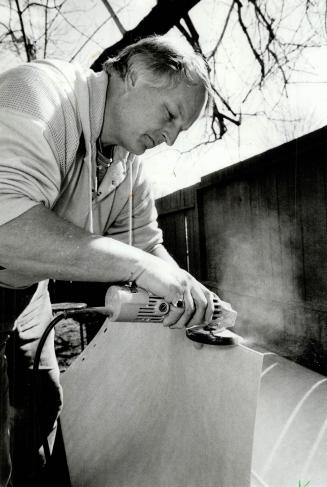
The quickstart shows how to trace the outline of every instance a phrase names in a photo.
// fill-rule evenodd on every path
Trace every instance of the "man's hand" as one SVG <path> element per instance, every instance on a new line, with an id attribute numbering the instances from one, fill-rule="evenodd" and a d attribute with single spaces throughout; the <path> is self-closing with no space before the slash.
<path id="1" fill-rule="evenodd" d="M 165 319 L 163 325 L 174 329 L 179 328 L 190 327 L 195 325 L 206 324 L 210 323 L 214 310 L 214 304 L 213 300 L 215 295 L 188 273 L 186 271 L 182 271 L 187 275 L 187 287 L 185 290 L 181 312 L 178 314 L 176 322 L 176 313 L 169 313 Z"/>
<path id="2" fill-rule="evenodd" d="M 0 226 L 0 261 L 3 266 L 11 269 L 12 273 L 28 276 L 35 276 L 35 281 L 50 278 L 65 280 L 108 282 L 126 282 L 134 279 L 137 285 L 158 296 L 162 296 L 170 303 L 184 302 L 184 307 L 178 308 L 178 313 L 168 313 L 164 325 L 177 327 L 190 326 L 210 321 L 213 313 L 213 302 L 211 293 L 184 270 L 180 269 L 162 246 L 157 249 L 160 255 L 153 255 L 110 238 L 94 235 L 64 220 L 42 205 L 37 205 L 14 219 Z"/>
<path id="3" fill-rule="evenodd" d="M 189 273 L 170 263 L 157 258 L 156 265 L 146 268 L 136 280 L 136 284 L 141 287 L 158 296 L 165 298 L 171 305 L 171 310 L 164 320 L 163 324 L 172 328 L 180 328 L 189 327 L 194 325 L 207 324 L 211 321 L 214 310 L 214 304 L 213 300 L 215 295 L 193 277 Z M 179 302 L 182 303 L 182 307 L 178 307 Z"/>

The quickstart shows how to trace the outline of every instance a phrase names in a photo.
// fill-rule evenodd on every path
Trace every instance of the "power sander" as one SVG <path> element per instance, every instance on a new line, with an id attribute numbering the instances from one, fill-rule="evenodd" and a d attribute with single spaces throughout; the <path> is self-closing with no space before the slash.
<path id="1" fill-rule="evenodd" d="M 34 363 L 34 368 L 38 369 L 38 363 L 44 343 L 51 330 L 60 320 L 70 318 L 85 323 L 100 314 L 106 316 L 109 321 L 116 322 L 129 322 L 162 323 L 168 314 L 175 314 L 177 320 L 182 313 L 183 300 L 173 304 L 161 297 L 153 295 L 147 291 L 132 284 L 124 285 L 111 285 L 106 292 L 104 306 L 96 307 L 89 307 L 84 303 L 59 303 L 52 306 L 54 312 L 59 313 L 48 326 L 40 340 Z M 238 345 L 243 339 L 228 329 L 234 327 L 237 315 L 236 311 L 232 309 L 231 305 L 214 295 L 214 312 L 210 323 L 186 328 L 186 335 L 189 339 L 200 343 L 214 345 Z"/>
<path id="2" fill-rule="evenodd" d="M 107 291 L 105 298 L 105 306 L 92 309 L 107 316 L 109 321 L 118 322 L 133 322 L 162 323 L 168 313 L 176 315 L 176 318 L 181 315 L 181 309 L 184 305 L 182 301 L 178 301 L 175 306 L 161 297 L 153 295 L 141 288 L 131 285 L 122 285 L 124 286 L 112 285 Z M 190 339 L 197 342 L 215 345 L 234 345 L 239 343 L 240 337 L 226 329 L 234 327 L 237 315 L 237 311 L 233 310 L 230 304 L 221 300 L 214 294 L 214 310 L 211 322 L 206 325 L 194 326 L 186 329 L 186 336 Z"/>

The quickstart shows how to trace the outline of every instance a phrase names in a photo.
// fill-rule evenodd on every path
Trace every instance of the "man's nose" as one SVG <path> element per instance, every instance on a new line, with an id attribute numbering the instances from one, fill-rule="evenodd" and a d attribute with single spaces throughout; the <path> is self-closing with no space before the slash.
<path id="1" fill-rule="evenodd" d="M 175 142 L 180 132 L 180 128 L 176 126 L 171 126 L 166 130 L 167 136 L 167 145 L 172 146 Z"/>

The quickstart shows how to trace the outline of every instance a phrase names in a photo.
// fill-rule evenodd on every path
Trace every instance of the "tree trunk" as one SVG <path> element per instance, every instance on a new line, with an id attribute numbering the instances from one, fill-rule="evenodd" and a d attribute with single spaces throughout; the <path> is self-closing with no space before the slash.
<path id="1" fill-rule="evenodd" d="M 151 10 L 147 16 L 143 18 L 139 24 L 133 29 L 126 32 L 122 39 L 113 45 L 105 49 L 101 55 L 94 62 L 91 67 L 93 70 L 97 72 L 102 70 L 102 65 L 106 60 L 109 57 L 115 56 L 119 51 L 130 44 L 150 35 L 164 35 L 172 28 L 178 24 L 182 18 L 188 14 L 188 12 L 201 0 L 157 0 L 157 5 Z"/>

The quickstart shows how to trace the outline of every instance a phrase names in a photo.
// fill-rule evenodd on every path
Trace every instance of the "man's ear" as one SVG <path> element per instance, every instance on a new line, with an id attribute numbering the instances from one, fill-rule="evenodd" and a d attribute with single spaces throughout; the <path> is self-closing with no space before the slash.
<path id="1" fill-rule="evenodd" d="M 129 90 L 135 87 L 138 77 L 135 71 L 133 71 L 135 70 L 131 71 L 126 74 L 125 81 L 126 88 Z"/>

